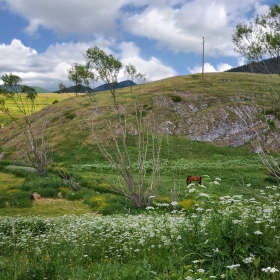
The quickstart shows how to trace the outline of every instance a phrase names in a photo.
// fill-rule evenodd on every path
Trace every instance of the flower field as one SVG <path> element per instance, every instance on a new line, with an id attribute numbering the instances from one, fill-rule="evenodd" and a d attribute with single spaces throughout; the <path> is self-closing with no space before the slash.
<path id="1" fill-rule="evenodd" d="M 173 201 L 169 203 L 155 203 L 140 215 L 117 215 L 105 216 L 88 214 L 80 216 L 70 215 L 48 218 L 38 216 L 26 217 L 0 217 L 0 279 L 147 279 L 205 279 L 280 279 L 279 271 L 280 265 L 280 215 L 278 187 L 271 186 L 257 193 L 254 198 L 246 199 L 239 195 L 232 196 L 214 197 L 204 192 L 202 186 L 195 186 L 191 184 L 187 191 L 186 198 L 192 201 L 188 210 L 178 207 L 181 202 Z"/>

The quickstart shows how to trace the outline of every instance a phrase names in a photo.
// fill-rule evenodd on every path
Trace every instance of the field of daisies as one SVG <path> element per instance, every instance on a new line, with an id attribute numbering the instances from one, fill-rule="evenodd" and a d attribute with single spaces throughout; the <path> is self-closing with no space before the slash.
<path id="1" fill-rule="evenodd" d="M 189 207 L 179 208 L 180 201 L 173 201 L 169 203 L 154 203 L 142 213 L 137 215 L 116 215 L 106 216 L 89 214 L 80 216 L 68 215 L 50 218 L 36 216 L 28 217 L 6 217 L 0 216 L 0 280 L 17 279 L 70 279 L 74 280 L 139 279 L 174 279 L 178 280 L 207 279 L 280 279 L 280 226 L 279 187 L 269 186 L 248 198 L 239 195 L 218 197 L 203 192 L 203 186 L 190 184 L 188 188 L 189 196 Z"/>

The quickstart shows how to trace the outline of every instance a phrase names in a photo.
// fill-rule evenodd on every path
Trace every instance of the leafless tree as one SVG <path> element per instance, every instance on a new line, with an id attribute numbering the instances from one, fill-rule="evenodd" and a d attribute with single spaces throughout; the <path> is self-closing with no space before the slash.
<path id="1" fill-rule="evenodd" d="M 138 104 L 136 99 L 134 106 L 134 114 L 135 118 L 133 122 L 127 118 L 128 112 L 118 112 L 114 122 L 103 117 L 106 128 L 100 131 L 99 127 L 92 126 L 94 140 L 97 144 L 102 154 L 109 163 L 114 166 L 120 176 L 118 182 L 114 182 L 113 190 L 128 198 L 139 208 L 150 205 L 153 197 L 157 194 L 160 178 L 160 157 L 163 135 L 158 130 L 151 114 L 148 119 L 143 117 L 143 104 Z M 133 162 L 133 159 L 130 153 L 128 142 L 128 137 L 134 137 L 136 142 L 137 160 Z M 146 173 L 149 167 L 149 174 Z"/>
<path id="2" fill-rule="evenodd" d="M 3 84 L 0 92 L 5 98 L 0 100 L 0 109 L 11 118 L 18 127 L 23 136 L 22 142 L 19 146 L 21 150 L 21 157 L 24 161 L 26 163 L 40 173 L 46 175 L 48 171 L 48 166 L 50 162 L 50 151 L 46 135 L 47 128 L 49 121 L 47 120 L 40 122 L 34 120 L 34 116 L 30 116 L 35 112 L 35 101 L 37 94 L 34 88 L 23 85 L 20 77 L 12 74 L 6 74 L 2 76 Z M 19 119 L 15 117 L 6 104 L 6 100 L 10 100 L 20 113 L 21 118 Z"/>

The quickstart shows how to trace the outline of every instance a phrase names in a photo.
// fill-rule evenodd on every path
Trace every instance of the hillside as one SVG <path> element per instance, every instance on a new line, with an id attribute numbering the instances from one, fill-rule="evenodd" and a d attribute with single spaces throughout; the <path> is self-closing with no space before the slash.
<path id="1" fill-rule="evenodd" d="M 239 147 L 249 142 L 256 137 L 256 131 L 266 139 L 267 146 L 277 149 L 278 145 L 270 133 L 266 119 L 270 120 L 277 135 L 280 127 L 279 120 L 279 113 L 273 106 L 273 94 L 268 76 L 241 73 L 208 73 L 202 83 L 200 75 L 194 75 L 175 77 L 148 83 L 141 87 L 134 87 L 134 93 L 144 105 L 145 116 L 146 120 L 154 117 L 159 130 L 171 135 L 182 137 L 187 139 L 212 143 L 221 146 L 228 146 Z M 74 138 L 81 134 L 84 142 L 89 141 L 91 133 L 86 123 L 90 116 L 100 116 L 107 111 L 114 115 L 113 102 L 110 93 L 105 91 L 101 95 L 97 92 L 92 103 L 85 95 L 68 99 L 47 107 L 39 112 L 34 117 L 39 120 L 48 117 L 51 121 L 49 128 L 53 135 L 53 140 L 57 149 L 64 143 L 63 138 L 70 135 Z M 129 115 L 133 115 L 134 109 L 134 98 L 129 88 L 117 89 L 117 99 L 122 109 Z M 0 130 L 0 146 L 4 150 L 13 146 L 18 141 L 15 132 L 12 136 L 9 132 L 13 125 Z M 276 82 L 280 82 L 279 76 L 275 76 Z"/>
<path id="2" fill-rule="evenodd" d="M 272 74 L 276 74 L 280 75 L 280 59 L 275 57 L 273 58 L 272 58 L 260 61 L 255 63 L 247 64 L 242 66 L 236 67 L 226 71 L 224 72 L 239 72 L 258 73 L 267 74 L 268 72 Z"/>
<path id="3" fill-rule="evenodd" d="M 45 102 L 45 107 L 30 116 L 35 133 L 40 133 L 42 127 L 47 123 L 47 142 L 52 159 L 47 177 L 41 176 L 25 165 L 22 155 L 25 150 L 29 151 L 24 144 L 26 140 L 14 122 L 0 128 L 0 206 L 6 214 L 38 213 L 54 215 L 68 213 L 95 211 L 99 213 L 126 213 L 127 209 L 138 212 L 128 200 L 111 190 L 120 182 L 120 175 L 113 166 L 104 159 L 95 141 L 102 145 L 112 138 L 111 130 L 118 136 L 122 133 L 118 123 L 119 117 L 125 121 L 127 134 L 126 139 L 127 147 L 136 177 L 140 176 L 137 169 L 138 158 L 136 118 L 142 106 L 143 125 L 155 124 L 157 135 L 163 135 L 160 157 L 160 183 L 157 197 L 163 202 L 171 200 L 171 190 L 175 189 L 179 200 L 186 200 L 186 176 L 191 175 L 205 176 L 201 182 L 209 186 L 209 181 L 219 178 L 223 182 L 206 190 L 209 194 L 219 196 L 241 194 L 250 198 L 268 185 L 277 184 L 276 180 L 263 167 L 256 152 L 258 147 L 254 148 L 250 143 L 260 137 L 267 148 L 279 153 L 279 107 L 274 96 L 273 85 L 267 75 L 243 73 L 207 73 L 203 82 L 200 74 L 168 78 L 138 86 L 119 89 L 116 92 L 120 115 L 116 113 L 111 95 L 108 91 L 98 92 L 93 95 L 84 95 L 76 96 L 66 95 L 58 102 Z M 47 209 L 45 204 L 31 203 L 30 197 L 35 191 L 45 198 L 65 198 L 70 201 L 83 201 L 82 205 L 74 205 L 61 209 L 57 200 Z M 79 183 L 81 190 L 77 191 L 65 186 L 69 178 Z M 147 181 L 151 176 L 150 161 L 146 161 Z M 109 150 L 113 155 L 116 150 L 112 141 Z M 280 78 L 275 74 L 274 80 L 280 85 Z M 57 94 L 45 94 L 51 98 L 56 98 Z M 148 148 L 148 156 L 153 155 L 152 150 Z M 90 208 L 81 208 L 86 203 Z M 23 211 L 21 207 L 32 207 Z M 138 104 L 137 110 L 134 103 Z M 252 189 L 247 188 L 252 184 Z"/>
<path id="4" fill-rule="evenodd" d="M 36 90 L 37 93 L 51 93 L 51 91 L 41 87 L 35 86 L 29 86 L 32 87 Z M 2 87 L 1 84 L 0 87 Z"/>
<path id="5" fill-rule="evenodd" d="M 46 89 L 41 87 L 35 86 L 32 87 L 36 90 L 37 93 L 51 93 L 52 91 Z"/>

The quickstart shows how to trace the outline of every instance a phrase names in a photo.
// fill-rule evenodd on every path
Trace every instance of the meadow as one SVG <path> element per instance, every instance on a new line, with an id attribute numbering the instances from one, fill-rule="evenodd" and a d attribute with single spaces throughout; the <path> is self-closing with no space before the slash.
<path id="1" fill-rule="evenodd" d="M 0 133 L 0 152 L 6 152 L 0 164 L 0 279 L 67 279 L 71 280 L 108 279 L 174 279 L 178 280 L 209 279 L 279 279 L 279 185 L 276 180 L 263 166 L 249 143 L 239 148 L 222 146 L 200 141 L 192 141 L 178 135 L 168 135 L 163 138 L 160 162 L 160 183 L 157 196 L 150 197 L 152 206 L 139 209 L 128 199 L 115 192 L 112 188 L 119 177 L 117 170 L 103 158 L 98 147 L 94 142 L 88 124 L 89 113 L 98 114 L 98 108 L 104 109 L 106 117 L 114 117 L 109 108 L 113 100 L 107 91 L 93 95 L 91 101 L 83 96 L 76 97 L 58 94 L 39 94 L 36 105 L 37 111 L 34 120 L 46 118 L 51 120 L 48 132 L 52 147 L 52 159 L 47 176 L 41 176 L 32 169 L 19 163 L 19 151 L 21 141 L 13 124 L 8 125 L 9 119 L 0 115 L 2 126 Z M 263 94 L 262 90 L 267 77 L 232 73 L 208 74 L 202 84 L 199 75 L 166 79 L 145 85 L 145 89 L 137 89 L 137 98 L 143 102 L 147 114 L 153 110 L 158 113 L 158 120 L 166 115 L 170 119 L 174 118 L 174 111 L 162 110 L 154 105 L 152 97 L 162 94 L 172 99 L 183 87 L 186 93 L 202 94 L 208 98 L 210 107 L 218 108 L 221 103 L 231 107 L 236 101 L 236 96 L 245 104 L 255 103 L 269 110 L 269 89 Z M 137 175 L 137 149 L 135 145 L 135 135 L 128 135 L 126 140 L 133 163 L 134 174 Z M 128 88 L 117 91 L 120 107 L 135 100 Z M 202 175 L 202 185 L 192 184 L 186 187 L 186 176 L 191 175 Z M 65 178 L 79 183 L 79 189 L 75 190 L 65 184 Z M 152 162 L 146 161 L 147 179 L 151 174 Z M 40 193 L 41 199 L 31 201 L 30 194 Z M 18 117 L 16 110 L 10 103 L 14 116 Z M 274 156 L 279 161 L 279 155 L 275 151 Z M 134 112 L 127 119 L 132 119 Z"/>
<path id="2" fill-rule="evenodd" d="M 112 215 L 104 216 L 96 214 L 74 215 L 63 215 L 56 217 L 28 216 L 0 217 L 0 279 L 109 279 L 175 279 L 179 280 L 208 279 L 279 279 L 280 227 L 279 214 L 279 187 L 271 186 L 258 192 L 257 199 L 245 199 L 242 195 L 212 196 L 206 192 L 223 183 L 219 178 L 214 178 L 209 187 L 192 184 L 187 187 L 185 201 L 173 201 L 169 203 L 160 203 L 155 200 L 152 206 L 137 215 Z"/>

